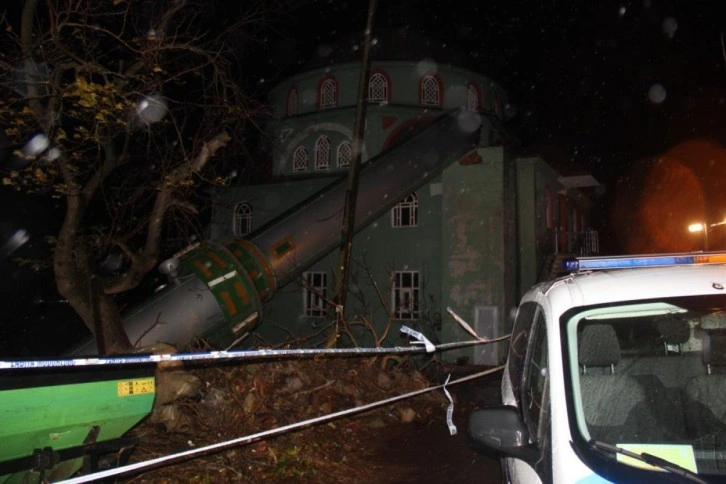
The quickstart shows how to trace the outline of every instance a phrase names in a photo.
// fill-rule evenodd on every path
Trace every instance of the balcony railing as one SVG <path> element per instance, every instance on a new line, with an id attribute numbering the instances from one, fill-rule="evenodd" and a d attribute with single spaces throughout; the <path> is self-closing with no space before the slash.
<path id="1" fill-rule="evenodd" d="M 595 255 L 599 254 L 599 235 L 597 231 L 593 229 L 587 229 L 581 232 L 563 232 L 558 227 L 554 231 L 554 246 L 555 254 L 563 252 L 570 254 L 587 255 Z"/>

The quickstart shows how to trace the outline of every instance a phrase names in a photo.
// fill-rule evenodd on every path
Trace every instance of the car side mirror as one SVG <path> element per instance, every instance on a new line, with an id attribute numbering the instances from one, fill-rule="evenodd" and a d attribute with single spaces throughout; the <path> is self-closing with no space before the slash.
<path id="1" fill-rule="evenodd" d="M 476 410 L 470 415 L 468 430 L 470 442 L 474 449 L 481 452 L 494 451 L 503 453 L 507 456 L 521 459 L 533 465 L 540 458 L 538 450 L 530 444 L 528 430 L 520 415 L 519 410 L 513 406 L 501 406 Z"/>

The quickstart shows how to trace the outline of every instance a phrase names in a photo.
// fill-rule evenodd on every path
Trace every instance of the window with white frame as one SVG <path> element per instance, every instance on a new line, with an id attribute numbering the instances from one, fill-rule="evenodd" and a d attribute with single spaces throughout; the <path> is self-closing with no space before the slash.
<path id="1" fill-rule="evenodd" d="M 440 106 L 441 102 L 441 87 L 438 78 L 433 74 L 428 74 L 422 78 L 420 86 L 420 103 L 423 105 Z"/>
<path id="2" fill-rule="evenodd" d="M 296 88 L 292 87 L 288 92 L 286 107 L 286 116 L 292 116 L 297 114 L 298 106 L 298 93 Z"/>
<path id="3" fill-rule="evenodd" d="M 478 111 L 480 107 L 480 99 L 479 90 L 477 86 L 473 82 L 468 84 L 467 92 L 466 109 L 472 111 Z"/>
<path id="4" fill-rule="evenodd" d="M 301 146 L 296 148 L 293 154 L 293 172 L 300 172 L 308 170 L 308 165 L 309 157 L 307 149 Z"/>
<path id="5" fill-rule="evenodd" d="M 237 236 L 243 236 L 247 235 L 251 232 L 252 224 L 252 217 L 253 213 L 252 208 L 247 202 L 242 202 L 237 204 L 234 211 L 233 224 L 233 233 Z"/>
<path id="6" fill-rule="evenodd" d="M 396 205 L 391 212 L 391 217 L 392 227 L 396 228 L 405 227 L 416 227 L 418 220 L 418 201 L 416 193 L 414 192 Z"/>
<path id="7" fill-rule="evenodd" d="M 303 301 L 304 315 L 308 317 L 325 317 L 327 310 L 327 305 L 326 301 L 327 293 L 327 272 L 311 272 L 303 272 Z"/>
<path id="8" fill-rule="evenodd" d="M 330 139 L 326 136 L 321 136 L 317 141 L 315 147 L 315 170 L 328 170 L 330 163 Z"/>
<path id="9" fill-rule="evenodd" d="M 394 283 L 392 291 L 392 306 L 394 310 L 395 319 L 404 320 L 413 320 L 419 318 L 420 284 L 419 271 L 396 271 L 394 274 Z"/>
<path id="10" fill-rule="evenodd" d="M 320 101 L 319 103 L 321 108 L 329 108 L 337 106 L 337 83 L 335 79 L 330 77 L 323 80 L 320 86 L 320 91 L 319 96 Z"/>
<path id="11" fill-rule="evenodd" d="M 337 163 L 338 167 L 345 167 L 349 166 L 352 159 L 352 146 L 350 142 L 344 141 L 338 146 L 337 151 Z"/>
<path id="12" fill-rule="evenodd" d="M 389 98 L 389 84 L 388 80 L 384 74 L 380 72 L 376 72 L 371 74 L 368 87 L 368 102 L 388 102 Z"/>

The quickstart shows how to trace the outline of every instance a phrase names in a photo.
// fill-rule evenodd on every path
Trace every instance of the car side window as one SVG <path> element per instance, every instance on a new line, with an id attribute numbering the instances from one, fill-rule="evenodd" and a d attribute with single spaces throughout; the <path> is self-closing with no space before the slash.
<path id="1" fill-rule="evenodd" d="M 543 311 L 538 311 L 535 321 L 530 332 L 529 343 L 522 382 L 522 412 L 529 431 L 531 440 L 541 443 L 545 436 L 544 414 L 548 411 L 546 407 L 546 400 L 548 373 L 548 359 L 546 329 Z"/>
<path id="2" fill-rule="evenodd" d="M 541 457 L 534 466 L 543 483 L 552 483 L 551 436 L 548 354 L 547 335 L 544 312 L 538 309 L 529 333 L 527 352 L 524 362 L 524 371 L 521 383 L 521 393 L 520 406 L 524 421 L 527 426 L 531 444 L 538 447 Z"/>
<path id="3" fill-rule="evenodd" d="M 541 311 L 538 304 L 531 302 L 524 302 L 519 307 L 513 327 L 510 343 L 508 362 L 508 367 L 509 375 L 515 399 L 519 401 L 521 397 L 521 383 L 525 368 L 525 364 L 531 329 L 536 317 Z"/>

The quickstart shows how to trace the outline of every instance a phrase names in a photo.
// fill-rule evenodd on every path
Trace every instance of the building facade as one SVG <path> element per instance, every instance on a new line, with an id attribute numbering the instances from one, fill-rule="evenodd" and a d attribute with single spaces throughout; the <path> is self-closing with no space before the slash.
<path id="1" fill-rule="evenodd" d="M 470 323 L 480 335 L 490 337 L 508 333 L 511 313 L 522 293 L 538 280 L 546 278 L 555 253 L 573 249 L 574 233 L 586 233 L 590 201 L 539 158 L 518 158 L 503 142 L 498 130 L 506 103 L 505 91 L 488 77 L 464 67 L 415 56 L 423 40 L 385 38 L 386 49 L 374 50 L 366 96 L 368 105 L 361 155 L 363 164 L 376 162 L 376 155 L 404 147 L 418 127 L 453 109 L 464 109 L 476 114 L 481 126 L 478 147 L 399 200 L 390 200 L 390 210 L 356 234 L 346 310 L 347 321 L 340 344 L 361 346 L 401 344 L 399 329 L 403 324 L 422 332 L 433 341 L 448 342 L 472 339 L 446 312 L 449 307 Z M 269 94 L 274 117 L 265 128 L 273 164 L 273 183 L 232 187 L 221 191 L 212 216 L 211 239 L 246 238 L 289 211 L 304 210 L 305 203 L 333 183 L 343 183 L 353 156 L 353 135 L 360 62 L 331 54 L 324 61 L 315 63 L 277 85 Z M 263 321 L 255 332 L 258 339 L 268 342 L 292 340 L 305 346 L 318 344 L 329 335 L 338 255 L 335 250 L 308 267 L 300 267 L 300 278 L 280 288 L 265 306 Z M 500 347 L 486 345 L 447 352 L 443 358 L 495 365 L 504 359 L 506 343 Z M 412 158 L 409 163 L 426 162 Z"/>

